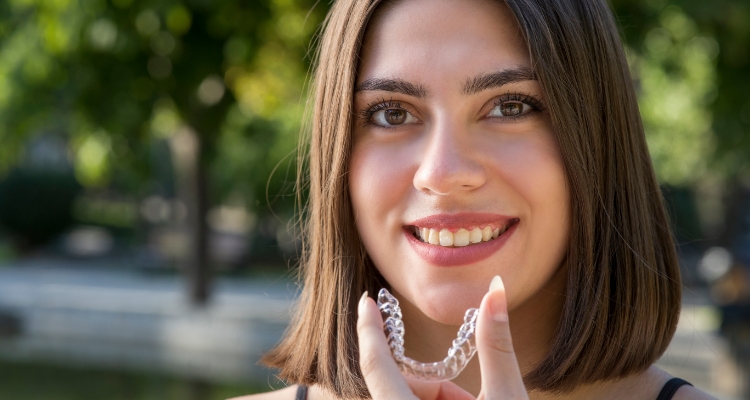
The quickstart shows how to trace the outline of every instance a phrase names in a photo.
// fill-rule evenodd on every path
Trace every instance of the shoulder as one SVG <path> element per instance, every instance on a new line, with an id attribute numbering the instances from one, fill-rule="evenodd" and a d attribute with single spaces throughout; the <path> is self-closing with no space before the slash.
<path id="1" fill-rule="evenodd" d="M 688 385 L 684 385 L 678 389 L 672 399 L 673 400 L 716 400 L 716 398 L 704 392 L 699 389 Z"/>
<path id="2" fill-rule="evenodd" d="M 256 394 L 228 399 L 229 400 L 295 400 L 297 385 L 293 385 L 285 388 L 264 393 Z"/>
<path id="3" fill-rule="evenodd" d="M 717 400 L 716 398 L 689 384 L 684 384 L 677 389 L 671 399 L 672 400 Z M 646 372 L 654 377 L 658 384 L 658 391 L 660 392 L 669 381 L 675 377 L 655 366 L 653 366 Z"/>
<path id="4" fill-rule="evenodd" d="M 617 381 L 612 381 L 600 396 L 589 397 L 592 398 L 607 398 L 621 400 L 627 400 L 635 398 L 646 399 L 657 399 L 659 395 L 669 381 L 674 377 L 665 371 L 653 365 L 644 371 L 629 376 Z M 699 389 L 689 385 L 683 385 L 679 387 L 671 398 L 671 400 L 716 400 L 716 398 L 706 393 Z"/>

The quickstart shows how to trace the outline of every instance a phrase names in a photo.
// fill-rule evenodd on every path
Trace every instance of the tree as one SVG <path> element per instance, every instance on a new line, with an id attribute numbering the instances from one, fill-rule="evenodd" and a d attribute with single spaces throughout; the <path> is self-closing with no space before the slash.
<path id="1" fill-rule="evenodd" d="M 750 173 L 750 81 L 750 38 L 750 2 L 739 0 L 725 0 L 710 2 L 687 0 L 632 1 L 614 0 L 613 5 L 629 51 L 629 56 L 639 88 L 639 101 L 652 157 L 660 179 L 665 185 L 683 193 L 687 190 L 695 195 L 698 214 L 687 215 L 678 225 L 688 224 L 698 216 L 704 232 L 689 239 L 707 238 L 717 244 L 727 246 L 733 222 L 739 220 L 736 208 L 723 206 L 725 198 L 730 198 L 729 203 L 737 202 L 731 199 L 745 192 Z"/>
<path id="2" fill-rule="evenodd" d="M 301 115 L 302 89 L 309 61 L 306 57 L 309 40 L 326 10 L 309 0 L 10 0 L 0 4 L 0 141 L 0 172 L 16 163 L 18 150 L 29 135 L 44 131 L 59 132 L 70 139 L 76 159 L 76 175 L 82 184 L 92 187 L 112 185 L 113 178 L 122 189 L 134 191 L 153 174 L 144 157 L 153 141 L 168 140 L 172 148 L 182 198 L 187 205 L 190 230 L 190 254 L 184 259 L 191 278 L 191 298 L 200 305 L 208 298 L 208 274 L 206 214 L 210 203 L 241 189 L 250 200 L 262 197 L 271 167 L 293 149 Z M 277 189 L 283 187 L 283 175 L 272 182 Z M 230 182 L 245 181 L 237 189 Z"/>

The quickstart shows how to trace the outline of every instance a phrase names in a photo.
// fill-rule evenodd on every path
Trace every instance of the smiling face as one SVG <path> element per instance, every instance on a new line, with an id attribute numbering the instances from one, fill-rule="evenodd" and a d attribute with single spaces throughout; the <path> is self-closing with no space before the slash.
<path id="1" fill-rule="evenodd" d="M 385 7 L 370 23 L 362 49 L 354 100 L 356 116 L 352 124 L 353 146 L 350 162 L 349 187 L 358 231 L 371 260 L 391 286 L 395 295 L 435 321 L 458 325 L 466 308 L 477 307 L 493 276 L 500 274 L 505 282 L 511 313 L 550 285 L 563 260 L 568 241 L 570 206 L 566 177 L 540 83 L 534 77 L 525 44 L 511 13 L 501 1 L 457 0 L 407 0 Z"/>

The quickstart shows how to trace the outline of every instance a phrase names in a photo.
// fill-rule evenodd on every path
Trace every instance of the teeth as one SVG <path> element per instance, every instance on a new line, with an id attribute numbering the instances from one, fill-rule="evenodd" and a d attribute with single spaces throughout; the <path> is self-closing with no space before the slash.
<path id="1" fill-rule="evenodd" d="M 480 228 L 476 227 L 471 231 L 469 239 L 471 243 L 478 243 L 482 241 L 482 231 Z"/>
<path id="2" fill-rule="evenodd" d="M 496 238 L 507 230 L 508 226 L 497 228 L 493 230 L 491 226 L 486 226 L 482 229 L 475 227 L 470 230 L 461 228 L 454 233 L 447 229 L 438 230 L 424 227 L 422 228 L 415 227 L 415 234 L 423 241 L 434 245 L 438 245 L 446 247 L 461 247 L 491 240 Z"/>
<path id="3" fill-rule="evenodd" d="M 439 241 L 441 246 L 452 246 L 454 241 L 453 233 L 446 229 L 442 229 L 439 234 Z"/>
<path id="4" fill-rule="evenodd" d="M 482 233 L 482 241 L 489 241 L 491 237 L 492 232 L 491 227 L 487 226 L 483 228 Z"/>
<path id="5" fill-rule="evenodd" d="M 453 235 L 453 245 L 459 247 L 467 246 L 470 242 L 470 235 L 468 230 L 462 228 Z"/>
<path id="6" fill-rule="evenodd" d="M 439 236 L 438 231 L 434 230 L 435 229 L 430 229 L 429 231 L 429 235 L 427 241 L 431 244 L 436 245 L 440 244 Z"/>

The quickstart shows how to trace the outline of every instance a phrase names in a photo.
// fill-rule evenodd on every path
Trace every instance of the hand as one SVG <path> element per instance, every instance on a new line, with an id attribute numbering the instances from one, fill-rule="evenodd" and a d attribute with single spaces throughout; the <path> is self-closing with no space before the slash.
<path id="1" fill-rule="evenodd" d="M 392 357 L 383 330 L 383 321 L 377 306 L 374 301 L 364 294 L 359 304 L 357 331 L 359 339 L 360 365 L 365 381 L 374 400 L 474 400 L 473 396 L 452 382 L 425 382 L 403 376 Z M 477 321 L 476 338 L 477 349 L 480 363 L 482 387 L 477 399 L 486 400 L 505 400 L 528 399 L 512 343 L 508 320 L 507 305 L 504 286 L 500 277 L 496 276 L 493 280 L 489 291 L 482 300 Z"/>

